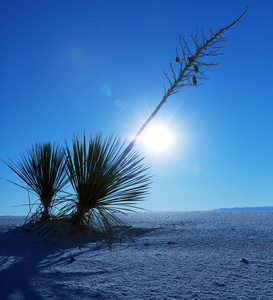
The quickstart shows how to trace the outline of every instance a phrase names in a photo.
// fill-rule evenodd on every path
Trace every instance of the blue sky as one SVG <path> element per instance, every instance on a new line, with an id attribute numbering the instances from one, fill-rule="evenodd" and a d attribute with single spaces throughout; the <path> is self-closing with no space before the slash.
<path id="1" fill-rule="evenodd" d="M 229 40 L 223 50 L 224 54 L 215 60 L 221 64 L 205 70 L 205 75 L 211 79 L 199 87 L 187 87 L 181 93 L 171 96 L 159 112 L 153 122 L 166 125 L 176 136 L 172 149 L 155 156 L 138 142 L 136 146 L 146 155 L 146 163 L 151 165 L 150 173 L 155 177 L 149 198 L 140 206 L 150 210 L 206 210 L 223 207 L 246 206 L 273 206 L 273 146 L 272 55 L 273 1 L 221 1 L 217 0 L 177 1 L 72 1 L 68 0 L 40 1 L 6 1 L 0 0 L 1 67 L 0 109 L 0 158 L 5 160 L 9 157 L 16 162 L 33 143 L 51 141 L 63 145 L 65 140 L 71 141 L 73 133 L 95 133 L 100 130 L 106 135 L 113 131 L 129 141 L 162 98 L 163 94 L 163 84 L 168 85 L 161 69 L 168 69 L 169 58 L 176 56 L 175 48 L 179 46 L 177 37 L 179 33 L 188 36 L 198 27 L 204 29 L 224 27 L 238 17 L 249 4 L 249 9 L 243 20 L 225 33 Z M 13 207 L 28 202 L 26 191 L 0 179 L 0 215 L 22 215 L 27 213 L 27 207 Z M 0 176 L 17 182 L 21 182 L 4 163 L 0 160 Z"/>

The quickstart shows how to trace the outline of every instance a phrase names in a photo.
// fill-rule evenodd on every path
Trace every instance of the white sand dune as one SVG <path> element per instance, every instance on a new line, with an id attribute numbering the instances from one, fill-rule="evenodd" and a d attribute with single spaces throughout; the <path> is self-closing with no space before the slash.
<path id="1" fill-rule="evenodd" d="M 39 236 L 31 232 L 23 232 L 11 229 L 24 221 L 22 217 L 0 217 L 0 299 L 199 299 L 273 299 L 273 211 L 211 211 L 209 212 L 165 212 L 159 213 L 149 212 L 130 214 L 123 219 L 136 230 L 136 237 L 111 244 L 88 239 L 78 242 L 54 237 L 44 240 L 47 235 Z M 70 255 L 76 260 L 71 262 Z"/>

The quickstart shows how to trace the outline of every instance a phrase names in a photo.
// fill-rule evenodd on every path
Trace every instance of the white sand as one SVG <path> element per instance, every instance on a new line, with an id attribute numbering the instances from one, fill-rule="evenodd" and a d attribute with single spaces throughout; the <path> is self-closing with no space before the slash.
<path id="1" fill-rule="evenodd" d="M 135 213 L 129 215 L 124 219 L 138 231 L 138 237 L 110 245 L 101 241 L 90 241 L 78 243 L 64 239 L 52 238 L 47 241 L 31 232 L 25 233 L 7 231 L 24 220 L 19 217 L 0 217 L 0 299 L 199 299 L 273 299 L 273 211 L 268 211 L 213 211 L 205 212 Z M 76 260 L 70 260 L 70 253 Z"/>

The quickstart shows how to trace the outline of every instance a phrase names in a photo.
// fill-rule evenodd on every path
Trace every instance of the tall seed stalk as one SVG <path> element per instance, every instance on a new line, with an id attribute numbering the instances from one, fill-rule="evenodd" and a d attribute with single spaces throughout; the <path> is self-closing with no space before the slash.
<path id="1" fill-rule="evenodd" d="M 197 28 L 196 32 L 190 36 L 193 44 L 194 50 L 191 50 L 191 48 L 183 35 L 179 34 L 180 52 L 176 48 L 176 54 L 175 63 L 179 65 L 179 73 L 177 74 L 174 69 L 172 57 L 169 62 L 170 72 L 170 77 L 163 68 L 163 73 L 171 86 L 167 90 L 164 85 L 164 94 L 162 99 L 156 108 L 140 128 L 130 143 L 124 151 L 124 157 L 131 151 L 135 143 L 143 131 L 155 116 L 166 101 L 170 96 L 181 91 L 186 86 L 197 86 L 202 85 L 198 83 L 200 79 L 208 79 L 203 76 L 204 71 L 199 71 L 204 67 L 208 67 L 217 65 L 220 63 L 208 62 L 204 59 L 215 57 L 224 54 L 219 51 L 225 46 L 223 44 L 229 39 L 223 36 L 224 33 L 233 26 L 240 21 L 248 9 L 248 5 L 243 13 L 229 25 L 223 28 L 219 28 L 215 33 L 211 27 L 209 39 L 207 37 L 202 29 L 200 34 Z"/>

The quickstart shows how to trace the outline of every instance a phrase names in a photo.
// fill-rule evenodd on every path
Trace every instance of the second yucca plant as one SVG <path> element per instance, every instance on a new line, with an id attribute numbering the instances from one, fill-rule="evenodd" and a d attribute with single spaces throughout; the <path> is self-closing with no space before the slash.
<path id="1" fill-rule="evenodd" d="M 142 164 L 143 159 L 137 151 L 131 151 L 124 156 L 123 149 L 123 145 L 118 137 L 111 135 L 104 141 L 100 133 L 90 137 L 88 142 L 84 135 L 81 139 L 76 135 L 73 140 L 72 149 L 71 151 L 66 143 L 66 163 L 67 173 L 75 193 L 75 198 L 66 203 L 64 209 L 65 215 L 70 210 L 71 222 L 75 225 L 87 225 L 96 232 L 99 230 L 105 235 L 111 235 L 114 226 L 124 224 L 116 214 L 118 212 L 132 211 L 136 208 L 135 204 L 139 201 L 143 200 L 147 194 L 151 181 L 146 172 L 148 168 Z"/>

